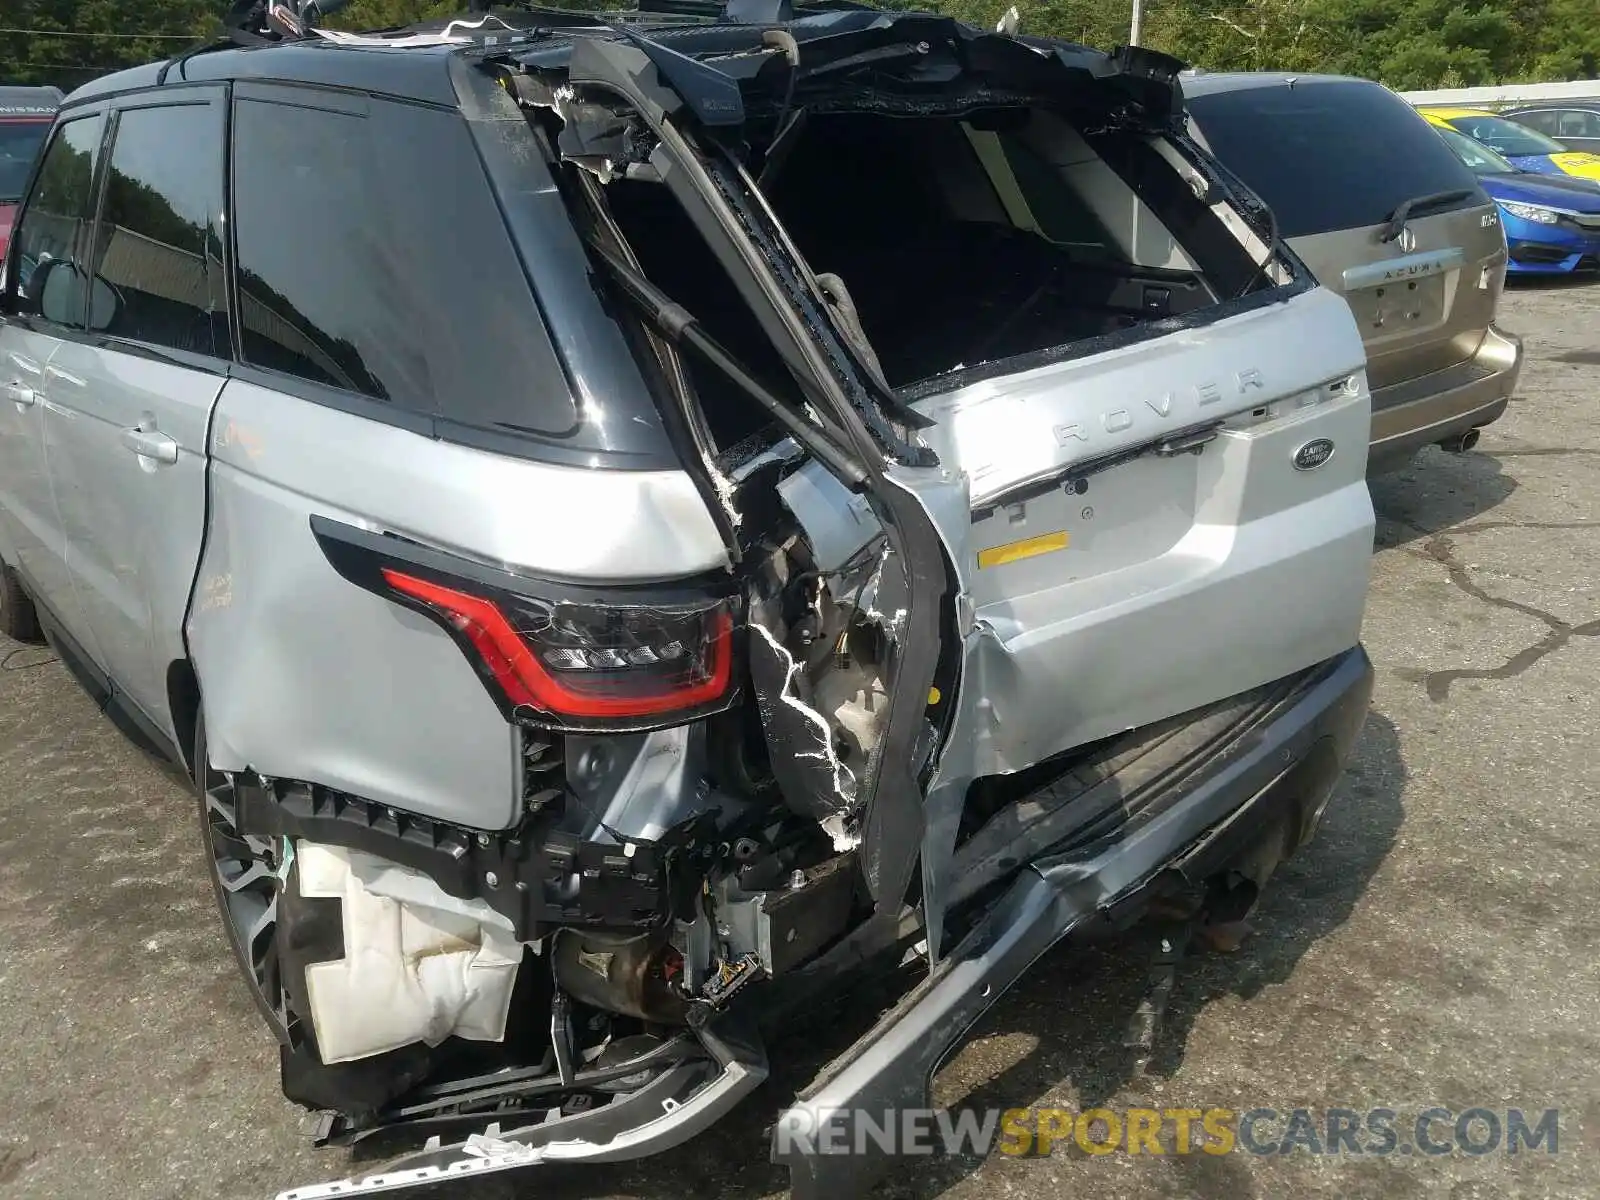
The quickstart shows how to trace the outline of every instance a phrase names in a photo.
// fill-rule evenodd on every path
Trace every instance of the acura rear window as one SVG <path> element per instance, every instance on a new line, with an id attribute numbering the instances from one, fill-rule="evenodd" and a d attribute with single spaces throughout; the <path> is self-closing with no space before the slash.
<path id="1" fill-rule="evenodd" d="M 1294 86 L 1276 84 L 1186 97 L 1196 129 L 1215 155 L 1268 203 L 1278 220 L 1280 234 L 1286 238 L 1379 225 L 1408 199 L 1464 188 L 1474 193 L 1456 207 L 1486 202 L 1476 193 L 1476 180 L 1431 127 L 1402 99 L 1378 85 L 1357 81 L 1300 82 Z"/>

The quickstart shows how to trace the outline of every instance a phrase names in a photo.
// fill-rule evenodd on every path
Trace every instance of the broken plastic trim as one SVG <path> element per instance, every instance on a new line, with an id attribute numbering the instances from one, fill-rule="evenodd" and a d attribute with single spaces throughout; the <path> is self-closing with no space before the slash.
<path id="1" fill-rule="evenodd" d="M 400 1127 L 417 1134 L 436 1135 L 484 1125 L 487 1120 L 510 1113 L 538 1111 L 575 1091 L 609 1090 L 605 1086 L 707 1057 L 694 1034 L 686 1031 L 633 1057 L 608 1065 L 581 1069 L 564 1076 L 559 1069 L 552 1071 L 549 1058 L 538 1067 L 514 1068 L 416 1088 L 390 1106 L 379 1110 L 370 1124 L 354 1125 L 342 1114 L 328 1113 L 315 1140 L 316 1146 L 351 1145 Z"/>
<path id="2" fill-rule="evenodd" d="M 771 768 L 788 805 L 820 823 L 847 815 L 856 805 L 858 788 L 854 772 L 840 760 L 828 721 L 815 709 L 805 704 L 796 693 L 795 678 L 800 664 L 761 622 L 752 621 L 750 628 L 757 635 L 750 646 L 752 678 L 767 739 L 772 748 Z M 836 849 L 847 850 L 855 843 L 846 838 L 836 838 Z"/>
<path id="3" fill-rule="evenodd" d="M 481 831 L 397 811 L 363 799 L 315 785 L 242 774 L 235 777 L 239 831 L 246 835 L 297 839 L 360 850 L 427 876 L 448 895 L 463 900 L 482 900 L 508 920 L 519 941 L 531 941 L 556 928 L 660 929 L 667 915 L 683 907 L 704 873 L 704 860 L 720 842 L 713 813 L 703 813 L 674 826 L 654 840 L 585 840 L 574 834 L 551 829 L 534 814 L 507 831 Z M 576 894 L 546 885 L 575 878 L 580 882 Z"/>
<path id="4" fill-rule="evenodd" d="M 714 1019 L 696 1033 L 710 1057 L 679 1062 L 637 1090 L 601 1107 L 568 1116 L 553 1108 L 525 1126 L 503 1131 L 501 1119 L 481 1118 L 487 1129 L 459 1146 L 443 1147 L 434 1142 L 422 1151 L 394 1160 L 373 1175 L 285 1191 L 276 1200 L 312 1200 L 406 1190 L 444 1181 L 480 1176 L 547 1162 L 618 1162 L 649 1156 L 685 1142 L 717 1122 L 767 1078 L 766 1054 L 757 1037 L 731 1015 Z"/>
<path id="5" fill-rule="evenodd" d="M 1265 843 L 1284 858 L 1308 838 L 1364 721 L 1372 686 L 1372 667 L 1359 646 L 1327 663 L 1263 737 L 1217 749 L 1204 776 L 1172 785 L 1173 802 L 1137 825 L 1127 825 L 1076 849 L 1034 859 L 975 921 L 956 948 L 865 1035 L 830 1064 L 779 1119 L 771 1159 L 790 1168 L 793 1200 L 831 1200 L 865 1191 L 889 1166 L 882 1152 L 841 1155 L 817 1152 L 839 1114 L 927 1108 L 931 1075 L 977 1020 L 1051 946 L 1092 920 L 1128 916 L 1164 871 L 1190 881 L 1205 880 Z"/>

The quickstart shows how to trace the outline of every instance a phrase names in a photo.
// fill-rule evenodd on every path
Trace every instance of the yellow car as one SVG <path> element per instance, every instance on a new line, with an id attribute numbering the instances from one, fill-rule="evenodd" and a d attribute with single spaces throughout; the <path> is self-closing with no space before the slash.
<path id="1" fill-rule="evenodd" d="M 1486 111 L 1463 108 L 1428 107 L 1418 110 L 1433 125 L 1457 130 L 1490 148 L 1519 168 L 1539 174 L 1572 176 L 1593 181 L 1600 187 L 1600 155 L 1579 151 L 1570 151 L 1556 140 L 1514 121 Z"/>

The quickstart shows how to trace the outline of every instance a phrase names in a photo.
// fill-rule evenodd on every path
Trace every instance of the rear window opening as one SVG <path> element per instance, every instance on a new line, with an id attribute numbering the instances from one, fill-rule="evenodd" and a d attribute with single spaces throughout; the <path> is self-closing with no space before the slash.
<path id="1" fill-rule="evenodd" d="M 1092 351 L 1101 339 L 1201 313 L 1289 278 L 1286 270 L 1260 261 L 1265 246 L 1235 213 L 1230 225 L 1215 212 L 1221 195 L 1202 198 L 1199 177 L 1171 144 L 1133 133 L 1083 133 L 1062 115 L 999 108 L 968 115 L 913 117 L 845 112 L 812 115 L 775 149 L 760 140 L 749 146 L 747 163 L 769 205 L 814 274 L 839 276 L 887 384 L 909 397 L 954 386 L 953 372 L 1024 370 L 1031 354 Z M 780 356 L 710 248 L 665 186 L 616 172 L 598 191 L 647 279 L 695 316 L 703 328 L 777 393 L 800 398 Z M 767 424 L 745 395 L 718 372 L 684 355 L 684 363 L 719 448 L 748 437 Z"/>
<path id="2" fill-rule="evenodd" d="M 627 238 L 643 274 L 695 317 L 703 328 L 761 382 L 799 404 L 799 395 L 779 354 L 734 283 L 690 218 L 666 188 L 656 183 L 617 178 L 604 188 L 604 198 L 614 220 Z M 691 353 L 678 357 L 719 450 L 744 443 L 768 426 L 766 414 L 727 376 Z"/>
<path id="3" fill-rule="evenodd" d="M 763 191 L 813 270 L 843 278 L 890 385 L 901 387 L 967 367 L 1106 335 L 1213 304 L 1220 298 L 1196 262 L 1150 209 L 1064 120 L 1001 111 L 973 121 L 842 114 L 810 120 L 793 148 L 769 173 Z"/>

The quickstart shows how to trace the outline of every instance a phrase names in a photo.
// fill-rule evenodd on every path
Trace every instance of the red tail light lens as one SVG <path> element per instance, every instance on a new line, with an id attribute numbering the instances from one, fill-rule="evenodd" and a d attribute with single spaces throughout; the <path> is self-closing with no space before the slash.
<path id="1" fill-rule="evenodd" d="M 531 708 L 563 725 L 622 722 L 706 708 L 724 700 L 733 678 L 733 611 L 729 600 L 666 608 L 545 601 L 509 595 L 493 600 L 384 566 L 381 576 L 391 589 L 432 611 L 473 649 L 483 673 L 514 708 Z"/>

